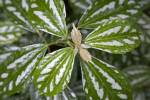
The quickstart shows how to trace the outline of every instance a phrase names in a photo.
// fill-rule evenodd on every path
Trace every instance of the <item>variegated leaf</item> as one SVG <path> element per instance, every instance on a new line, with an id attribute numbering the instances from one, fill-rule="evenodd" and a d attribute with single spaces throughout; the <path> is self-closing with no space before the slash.
<path id="1" fill-rule="evenodd" d="M 142 65 L 137 65 L 139 66 L 131 66 L 123 70 L 123 71 L 126 75 L 130 82 L 133 88 L 137 88 L 142 87 L 145 85 L 150 82 L 150 68 L 146 66 Z"/>
<path id="2" fill-rule="evenodd" d="M 133 24 L 125 20 L 121 19 L 116 19 L 114 20 L 110 20 L 102 24 L 87 36 L 85 40 L 85 45 L 90 46 L 88 47 L 99 49 L 110 53 L 119 54 L 125 53 L 131 51 L 136 47 L 139 46 L 140 40 L 140 35 L 141 35 L 138 31 L 137 27 Z"/>
<path id="3" fill-rule="evenodd" d="M 82 81 L 84 90 L 86 97 L 90 100 L 132 100 L 132 90 L 128 81 L 123 73 L 116 68 L 98 59 L 93 57 L 92 60 L 92 62 L 86 62 L 82 60 L 81 59 L 82 75 Z"/>
<path id="4" fill-rule="evenodd" d="M 3 5 L 2 0 L 0 0 L 0 7 Z"/>
<path id="5" fill-rule="evenodd" d="M 77 100 L 77 98 L 75 94 L 73 92 L 69 87 L 65 87 L 67 88 L 59 94 L 53 96 L 53 98 L 52 96 L 50 100 Z"/>
<path id="6" fill-rule="evenodd" d="M 144 10 L 150 7 L 150 0 L 136 0 L 136 2 L 137 2 L 141 5 L 143 10 Z"/>
<path id="7" fill-rule="evenodd" d="M 28 19 L 28 15 L 27 11 L 29 10 L 29 4 L 28 4 L 30 0 L 3 0 L 4 6 L 5 11 L 9 19 L 14 23 L 20 27 L 30 31 L 33 31 L 34 33 L 34 29 L 33 27 L 30 23 Z"/>
<path id="8" fill-rule="evenodd" d="M 68 48 L 61 49 L 57 51 L 53 52 L 49 54 L 41 60 L 36 70 L 35 69 L 34 78 L 34 83 L 36 88 L 42 93 L 46 96 L 50 96 L 51 97 L 61 92 L 66 87 L 70 80 L 73 67 L 74 61 L 74 50 L 72 48 L 68 47 Z"/>
<path id="9" fill-rule="evenodd" d="M 75 11 L 75 12 L 79 13 L 83 13 L 89 6 L 89 5 L 93 3 L 93 1 L 96 1 L 94 0 L 69 0 L 70 5 Z"/>
<path id="10" fill-rule="evenodd" d="M 11 55 L 12 52 L 20 49 L 20 47 L 16 46 L 11 46 L 7 47 L 6 45 L 6 47 L 0 46 L 0 63 L 6 60 L 7 57 Z"/>
<path id="11" fill-rule="evenodd" d="M 134 0 L 109 0 L 107 1 L 103 0 L 99 0 L 95 2 L 90 6 L 88 8 L 84 13 L 80 20 L 79 24 L 79 28 L 97 28 L 100 24 L 105 22 L 109 20 L 110 19 L 115 19 L 119 18 L 124 19 L 129 19 L 133 21 L 133 20 L 137 20 L 137 16 L 138 18 L 141 12 L 138 10 L 140 10 L 140 6 L 136 4 Z"/>
<path id="12" fill-rule="evenodd" d="M 77 100 L 77 98 L 75 94 L 73 92 L 68 86 L 59 94 L 52 96 L 54 97 L 44 96 L 43 94 L 39 95 L 37 90 L 35 88 L 33 84 L 30 86 L 30 99 L 33 100 Z"/>
<path id="13" fill-rule="evenodd" d="M 78 98 L 78 100 L 87 100 L 87 99 L 83 90 L 82 80 L 78 81 L 76 81 L 75 84 L 72 89 Z"/>
<path id="14" fill-rule="evenodd" d="M 40 30 L 51 34 L 54 35 L 61 37 L 65 37 L 67 34 L 66 22 L 65 21 L 66 15 L 65 6 L 63 0 L 32 0 L 30 4 L 29 14 L 30 22 L 34 25 L 37 30 Z"/>
<path id="15" fill-rule="evenodd" d="M 146 97 L 142 88 L 138 88 L 140 89 L 135 89 L 133 92 L 133 100 L 147 100 L 145 99 Z"/>
<path id="16" fill-rule="evenodd" d="M 46 50 L 46 46 L 42 44 L 36 44 L 28 46 L 22 48 L 18 50 L 13 52 L 10 56 L 7 57 L 7 61 L 6 59 L 5 61 L 0 63 L 1 67 L 0 68 L 0 91 L 4 92 L 2 93 L 10 95 L 20 91 L 27 86 L 31 82 L 33 77 L 32 76 L 35 69 L 35 67 L 39 61 L 43 56 L 44 55 Z"/>
<path id="17" fill-rule="evenodd" d="M 150 17 L 149 17 L 145 14 L 143 13 L 141 17 L 137 22 L 137 25 L 139 29 L 142 33 L 144 33 L 142 38 L 141 38 L 143 43 L 150 44 Z"/>
<path id="18" fill-rule="evenodd" d="M 17 40 L 22 36 L 23 32 L 20 28 L 11 23 L 7 22 L 3 22 L 1 23 L 0 24 L 0 44 L 6 44 L 11 43 Z"/>

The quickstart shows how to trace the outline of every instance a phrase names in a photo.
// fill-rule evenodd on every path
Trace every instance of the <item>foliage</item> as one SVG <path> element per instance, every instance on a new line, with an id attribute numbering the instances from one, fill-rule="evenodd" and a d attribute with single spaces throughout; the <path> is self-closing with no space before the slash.
<path id="1" fill-rule="evenodd" d="M 146 99 L 143 89 L 150 81 L 150 77 L 148 63 L 150 51 L 148 46 L 150 42 L 150 18 L 141 11 L 149 7 L 146 3 L 150 3 L 146 0 L 142 1 L 138 0 L 111 0 L 107 1 L 99 0 L 68 0 L 73 10 L 71 14 L 67 14 L 65 2 L 62 0 L 3 0 L 2 7 L 5 13 L 1 12 L 1 14 L 7 15 L 8 19 L 6 17 L 0 18 L 1 22 L 0 23 L 0 66 L 0 99 L 5 100 L 12 100 L 21 99 L 28 100 L 28 99 L 35 100 L 82 100 L 86 99 L 91 100 L 137 100 L 140 95 L 142 100 Z M 143 59 L 147 59 L 144 62 Z M 142 44 L 140 45 L 141 40 Z"/>

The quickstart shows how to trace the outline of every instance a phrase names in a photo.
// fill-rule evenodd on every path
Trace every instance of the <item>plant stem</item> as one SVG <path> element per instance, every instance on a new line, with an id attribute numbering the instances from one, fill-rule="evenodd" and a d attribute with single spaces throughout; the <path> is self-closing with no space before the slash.
<path id="1" fill-rule="evenodd" d="M 48 44 L 48 46 L 50 46 L 54 44 L 59 44 L 57 43 L 62 44 L 67 44 L 71 47 L 73 48 L 74 44 L 68 40 L 66 41 L 62 40 L 64 41 L 60 40 L 58 40 L 54 42 Z"/>
<path id="2" fill-rule="evenodd" d="M 48 46 L 48 44 L 44 37 L 42 35 L 38 30 L 36 30 L 38 34 L 47 46 Z M 49 54 L 51 52 L 49 46 L 48 49 Z"/>

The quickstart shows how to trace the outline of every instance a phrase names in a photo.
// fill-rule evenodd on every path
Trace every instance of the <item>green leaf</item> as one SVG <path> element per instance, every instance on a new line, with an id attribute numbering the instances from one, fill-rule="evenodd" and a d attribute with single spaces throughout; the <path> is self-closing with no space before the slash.
<path id="1" fill-rule="evenodd" d="M 137 27 L 133 24 L 125 20 L 121 19 L 116 19 L 114 20 L 110 20 L 102 24 L 87 36 L 85 40 L 85 45 L 90 46 L 88 47 L 99 49 L 110 53 L 119 54 L 125 53 L 131 51 L 136 47 L 138 47 L 140 42 L 140 35 L 141 35 L 138 31 Z"/>
<path id="2" fill-rule="evenodd" d="M 141 17 L 137 22 L 137 25 L 139 29 L 142 33 L 144 33 L 142 38 L 141 38 L 143 43 L 148 44 L 150 44 L 150 17 L 149 17 L 145 14 L 143 13 Z"/>
<path id="3" fill-rule="evenodd" d="M 67 34 L 67 29 L 65 20 L 66 16 L 65 6 L 63 0 L 32 0 L 30 4 L 29 13 L 30 22 L 34 25 L 37 30 L 40 30 L 48 33 L 54 35 L 61 37 L 65 37 Z"/>
<path id="4" fill-rule="evenodd" d="M 65 87 L 67 88 L 59 94 L 58 95 L 54 95 L 51 99 L 52 100 L 77 100 L 77 98 L 75 94 L 73 92 L 69 87 Z"/>
<path id="5" fill-rule="evenodd" d="M 17 50 L 21 48 L 17 46 L 9 46 L 3 47 L 5 46 L 0 46 L 0 63 L 4 61 L 4 59 L 5 61 L 7 57 L 11 55 L 12 52 Z"/>
<path id="6" fill-rule="evenodd" d="M 2 93 L 10 95 L 20 91 L 27 86 L 31 82 L 33 77 L 32 76 L 35 69 L 35 67 L 38 63 L 41 58 L 42 58 L 45 53 L 46 49 L 46 46 L 42 44 L 36 44 L 28 46 L 22 48 L 18 50 L 13 52 L 9 57 L 6 58 L 8 59 L 0 63 L 1 66 L 0 69 L 0 91 L 4 92 Z"/>
<path id="7" fill-rule="evenodd" d="M 33 84 L 30 86 L 30 99 L 33 100 L 77 100 L 76 96 L 71 89 L 67 86 L 64 91 L 63 91 L 59 94 L 55 95 L 52 97 L 44 96 L 43 94 L 39 95 L 37 90 L 35 88 Z"/>
<path id="8" fill-rule="evenodd" d="M 0 24 L 0 44 L 6 44 L 11 43 L 17 40 L 22 36 L 23 32 L 20 28 L 13 24 L 8 22 L 3 22 L 1 23 Z"/>
<path id="9" fill-rule="evenodd" d="M 133 93 L 133 100 L 145 100 L 145 96 L 144 92 L 142 88 L 138 88 L 140 89 L 135 89 Z"/>
<path id="10" fill-rule="evenodd" d="M 123 70 L 123 71 L 126 75 L 130 82 L 133 88 L 137 88 L 142 87 L 145 85 L 150 82 L 150 68 L 146 66 L 142 65 L 137 65 L 139 66 L 131 66 Z"/>
<path id="11" fill-rule="evenodd" d="M 137 2 L 141 5 L 141 9 L 144 10 L 149 8 L 150 6 L 150 0 L 136 0 L 136 2 Z"/>
<path id="12" fill-rule="evenodd" d="M 70 6 L 76 11 L 74 12 L 80 13 L 82 13 L 89 7 L 90 3 L 91 5 L 93 1 L 96 1 L 94 0 L 69 0 Z"/>
<path id="13" fill-rule="evenodd" d="M 38 66 L 35 71 L 34 76 L 34 83 L 36 88 L 42 93 L 46 96 L 50 96 L 51 97 L 55 95 L 55 94 L 59 94 L 67 85 L 68 84 L 71 77 L 71 75 L 74 63 L 74 51 L 73 49 L 69 47 L 70 48 L 66 48 L 58 50 L 54 52 L 50 53 L 45 57 L 41 60 Z"/>
<path id="14" fill-rule="evenodd" d="M 128 19 L 134 21 L 132 20 L 137 20 L 137 16 L 138 18 L 141 12 L 139 11 L 140 7 L 139 5 L 135 4 L 135 1 L 133 0 L 106 0 L 108 1 L 103 0 L 99 0 L 95 2 L 90 6 L 88 8 L 84 13 L 80 20 L 79 24 L 79 28 L 97 28 L 100 24 L 105 22 L 109 20 L 110 19 L 115 19 L 119 18 L 124 19 Z"/>
<path id="15" fill-rule="evenodd" d="M 28 5 L 29 0 L 3 0 L 4 5 L 4 9 L 6 13 L 8 18 L 14 23 L 20 27 L 30 31 L 34 32 L 34 29 L 30 23 L 28 19 L 28 15 L 27 11 L 29 10 L 29 3 Z"/>
<path id="16" fill-rule="evenodd" d="M 128 81 L 123 73 L 116 68 L 98 59 L 93 57 L 91 64 L 90 62 L 86 62 L 82 60 L 81 61 L 82 74 L 82 78 L 83 86 L 85 94 L 89 100 L 123 100 L 132 100 L 132 90 Z"/>
<path id="17" fill-rule="evenodd" d="M 78 100 L 87 100 L 87 99 L 84 93 L 83 89 L 82 80 L 78 81 L 76 81 L 75 84 L 76 85 L 72 88 L 74 92 L 78 98 Z"/>

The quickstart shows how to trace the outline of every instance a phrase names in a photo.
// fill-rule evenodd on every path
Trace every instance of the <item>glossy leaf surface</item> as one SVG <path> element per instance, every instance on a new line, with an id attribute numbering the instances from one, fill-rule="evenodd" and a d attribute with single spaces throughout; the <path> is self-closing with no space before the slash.
<path id="1" fill-rule="evenodd" d="M 94 48 L 105 51 L 110 53 L 119 54 L 125 53 L 131 51 L 136 47 L 139 46 L 140 40 L 140 35 L 141 35 L 138 31 L 137 27 L 133 24 L 125 20 L 120 19 L 116 19 L 114 20 L 110 20 L 102 24 L 87 36 L 85 40 L 85 45 L 90 46 L 88 47 Z"/>
<path id="2" fill-rule="evenodd" d="M 96 1 L 94 0 L 69 0 L 70 5 L 74 10 L 75 12 L 79 13 L 83 13 L 89 6 L 89 5 L 93 3 L 93 1 Z"/>
<path id="3" fill-rule="evenodd" d="M 42 44 L 34 44 L 36 45 L 32 45 L 24 47 L 18 50 L 11 53 L 11 55 L 6 58 L 8 60 L 6 61 L 1 62 L 0 73 L 0 91 L 1 91 L 5 94 L 6 94 L 10 95 L 20 91 L 27 86 L 31 82 L 33 77 L 32 76 L 36 66 L 39 61 L 43 56 L 44 55 L 46 50 L 46 46 Z"/>
<path id="4" fill-rule="evenodd" d="M 143 43 L 148 44 L 150 44 L 150 17 L 143 13 L 140 19 L 137 21 L 137 25 L 139 29 L 143 34 L 143 37 L 141 38 Z"/>
<path id="5" fill-rule="evenodd" d="M 28 13 L 27 13 L 29 9 L 29 1 L 31 0 L 3 0 L 4 6 L 5 11 L 9 19 L 14 23 L 20 27 L 30 31 L 34 32 L 34 28 L 33 27 L 30 23 L 28 17 Z"/>
<path id="6" fill-rule="evenodd" d="M 48 33 L 54 35 L 61 37 L 65 37 L 67 34 L 66 21 L 65 23 L 66 13 L 65 6 L 63 0 L 32 0 L 30 4 L 29 15 L 30 21 L 34 26 L 37 30 L 40 30 Z"/>
<path id="7" fill-rule="evenodd" d="M 134 0 L 107 0 L 109 1 L 102 0 L 98 0 L 95 2 L 90 6 L 88 8 L 84 13 L 80 20 L 79 25 L 80 28 L 97 28 L 100 24 L 105 22 L 109 20 L 110 19 L 115 19 L 119 18 L 124 19 L 136 20 L 137 16 L 138 18 L 140 14 L 141 13 L 139 9 L 140 9 L 140 6 L 136 4 Z"/>
<path id="8" fill-rule="evenodd" d="M 89 100 L 93 99 L 91 100 L 132 100 L 132 90 L 128 81 L 123 73 L 116 68 L 98 59 L 93 57 L 91 63 L 89 62 L 84 62 L 83 60 L 81 61 L 82 73 L 82 80 L 84 91 L 86 96 Z"/>
<path id="9" fill-rule="evenodd" d="M 13 24 L 8 22 L 3 22 L 1 23 L 0 24 L 0 44 L 6 44 L 11 43 L 17 40 L 22 36 L 23 32 L 20 28 Z"/>
<path id="10" fill-rule="evenodd" d="M 34 78 L 34 83 L 36 88 L 42 93 L 46 96 L 50 96 L 51 97 L 55 95 L 60 93 L 66 87 L 70 80 L 73 67 L 74 61 L 74 50 L 71 48 L 64 48 L 48 54 L 41 60 L 36 70 L 35 69 Z"/>
<path id="11" fill-rule="evenodd" d="M 150 68 L 146 66 L 142 65 L 137 65 L 139 66 L 131 66 L 123 70 L 123 71 L 126 75 L 130 82 L 133 87 L 136 88 L 142 87 L 150 82 Z"/>
<path id="12" fill-rule="evenodd" d="M 73 92 L 68 86 L 59 94 L 52 96 L 54 97 L 44 96 L 43 94 L 39 95 L 37 90 L 35 88 L 33 84 L 30 86 L 30 99 L 33 100 L 77 100 L 77 98 L 75 94 Z"/>

